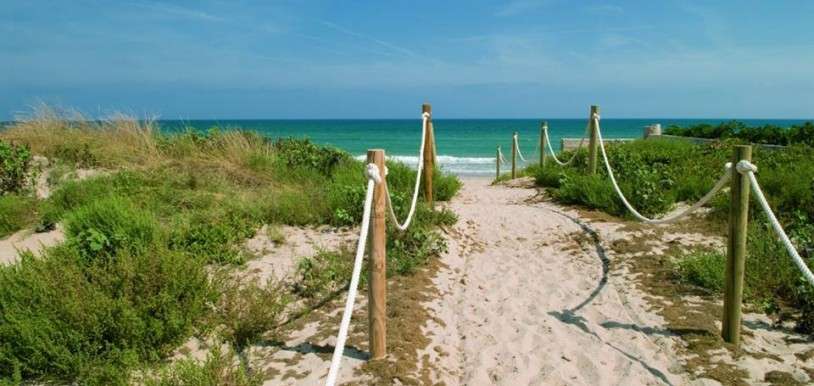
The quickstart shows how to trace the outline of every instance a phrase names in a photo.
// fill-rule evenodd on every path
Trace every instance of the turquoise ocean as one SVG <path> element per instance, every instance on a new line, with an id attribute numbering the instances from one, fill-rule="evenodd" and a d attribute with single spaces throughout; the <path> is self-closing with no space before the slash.
<path id="1" fill-rule="evenodd" d="M 383 148 L 387 155 L 411 165 L 416 165 L 421 133 L 421 120 L 394 119 L 390 120 L 221 120 L 157 121 L 163 132 L 175 132 L 189 128 L 204 130 L 211 128 L 252 130 L 272 138 L 289 137 L 308 138 L 319 144 L 335 146 L 361 158 L 369 148 Z M 434 126 L 438 159 L 441 169 L 460 175 L 489 175 L 494 173 L 496 146 L 500 145 L 507 159 L 510 153 L 512 132 L 518 131 L 521 152 L 530 163 L 539 159 L 539 136 L 541 119 L 434 119 Z M 673 124 L 684 126 L 701 123 L 717 124 L 725 119 L 602 119 L 601 125 L 605 138 L 641 138 L 645 126 L 659 122 L 663 128 Z M 581 137 L 585 132 L 586 119 L 548 119 L 552 144 L 558 152 L 561 137 Z M 800 120 L 740 119 L 748 125 L 772 124 L 784 127 L 805 122 Z"/>

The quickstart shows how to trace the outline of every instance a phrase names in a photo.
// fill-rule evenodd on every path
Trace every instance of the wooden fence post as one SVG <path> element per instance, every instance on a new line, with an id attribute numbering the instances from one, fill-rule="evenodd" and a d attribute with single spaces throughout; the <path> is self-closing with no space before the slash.
<path id="1" fill-rule="evenodd" d="M 428 121 L 424 140 L 425 144 L 423 151 L 423 165 L 424 193 L 426 201 L 432 208 L 433 202 L 433 176 L 435 156 L 434 152 L 435 146 L 432 120 L 431 115 Z M 430 104 L 426 103 L 422 105 L 422 112 L 432 113 L 432 109 Z"/>
<path id="2" fill-rule="evenodd" d="M 736 168 L 737 163 L 741 160 L 751 161 L 751 146 L 745 145 L 735 146 L 732 161 L 730 196 L 731 198 L 729 214 L 729 234 L 727 244 L 727 261 L 725 273 L 725 284 L 724 311 L 722 323 L 722 336 L 726 342 L 739 346 L 740 342 L 741 310 L 745 264 L 750 188 L 750 184 L 748 176 L 739 173 Z"/>
<path id="3" fill-rule="evenodd" d="M 373 196 L 373 209 L 370 245 L 369 281 L 369 345 L 372 360 L 384 358 L 386 354 L 386 216 L 386 196 L 385 185 L 386 181 L 385 168 L 385 151 L 380 149 L 373 149 L 367 151 L 367 162 L 375 164 L 379 170 L 381 182 L 375 185 Z"/>
<path id="4" fill-rule="evenodd" d="M 516 144 L 515 139 L 518 133 L 514 131 L 512 139 L 512 155 L 511 178 L 514 179 L 516 178 L 516 160 L 517 148 Z"/>
<path id="5" fill-rule="evenodd" d="M 588 170 L 590 175 L 595 175 L 597 171 L 597 165 L 598 145 L 599 147 L 598 138 L 598 134 L 595 120 L 593 118 L 594 114 L 599 114 L 599 106 L 593 105 L 590 107 L 589 124 L 590 129 L 589 150 L 589 161 Z"/>
<path id="6" fill-rule="evenodd" d="M 547 121 L 543 121 L 541 126 L 540 145 L 540 166 L 544 168 L 546 160 L 545 154 L 546 156 L 546 144 L 548 141 L 548 125 Z"/>
<path id="7" fill-rule="evenodd" d="M 501 161 L 500 157 L 501 153 L 500 147 L 498 144 L 496 151 L 496 181 L 500 176 L 500 165 Z"/>

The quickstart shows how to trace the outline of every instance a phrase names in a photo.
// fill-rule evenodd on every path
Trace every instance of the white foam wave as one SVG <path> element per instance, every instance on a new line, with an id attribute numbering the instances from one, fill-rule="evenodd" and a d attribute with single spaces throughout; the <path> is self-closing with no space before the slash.
<path id="1" fill-rule="evenodd" d="M 495 157 L 461 157 L 446 155 L 438 155 L 437 160 L 441 169 L 447 172 L 458 175 L 490 175 L 495 173 Z M 401 162 L 416 169 L 418 161 L 418 156 L 410 156 L 395 155 L 386 157 L 390 160 Z M 355 159 L 362 161 L 366 159 L 366 155 L 357 155 Z M 518 161 L 519 165 L 524 165 L 525 163 Z"/>

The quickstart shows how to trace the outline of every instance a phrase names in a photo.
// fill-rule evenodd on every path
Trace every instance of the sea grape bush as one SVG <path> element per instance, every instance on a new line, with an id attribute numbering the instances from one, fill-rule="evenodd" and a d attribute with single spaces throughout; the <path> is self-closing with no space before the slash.
<path id="1" fill-rule="evenodd" d="M 785 145 L 802 144 L 814 147 L 814 123 L 809 121 L 799 125 L 793 125 L 787 128 L 769 124 L 760 126 L 749 126 L 739 121 L 734 120 L 714 125 L 705 123 L 684 127 L 672 125 L 665 130 L 665 134 L 694 137 L 722 139 L 734 138 L 753 143 Z"/>

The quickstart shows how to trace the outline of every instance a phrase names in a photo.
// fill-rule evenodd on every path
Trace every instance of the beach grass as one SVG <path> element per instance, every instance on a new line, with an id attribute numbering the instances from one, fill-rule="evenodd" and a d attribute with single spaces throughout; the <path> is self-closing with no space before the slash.
<path id="1" fill-rule="evenodd" d="M 205 133 L 189 131 L 173 135 L 162 135 L 154 123 L 118 115 L 104 121 L 90 121 L 77 114 L 43 108 L 0 133 L 0 143 L 21 144 L 52 164 L 54 188 L 47 200 L 34 198 L 34 186 L 0 196 L 0 231 L 3 236 L 24 228 L 51 229 L 63 222 L 67 241 L 36 256 L 27 253 L 18 263 L 0 268 L 0 341 L 10 343 L 0 346 L 0 379 L 89 384 L 124 384 L 141 369 L 162 376 L 148 384 L 185 384 L 183 380 L 211 377 L 224 362 L 217 352 L 204 365 L 183 363 L 162 371 L 160 361 L 192 334 L 213 331 L 237 353 L 262 334 L 273 333 L 288 305 L 297 300 L 311 307 L 345 286 L 349 278 L 347 251 L 327 251 L 302 261 L 293 288 L 275 283 L 244 283 L 216 272 L 230 272 L 253 256 L 242 246 L 263 224 L 351 226 L 361 221 L 365 182 L 364 165 L 345 152 L 301 139 L 270 140 L 252 132 L 211 130 Z M 414 226 L 407 232 L 388 238 L 389 275 L 409 274 L 445 249 L 445 244 L 436 227 L 454 222 L 456 217 L 447 211 L 436 212 L 420 202 Z M 406 214 L 416 173 L 404 164 L 388 162 L 388 179 L 396 213 Z M 434 195 L 437 201 L 450 199 L 461 185 L 457 178 L 435 171 Z M 84 179 L 65 178 L 66 171 L 93 170 L 92 177 Z M 253 384 L 240 369 L 232 369 L 236 384 Z"/>

